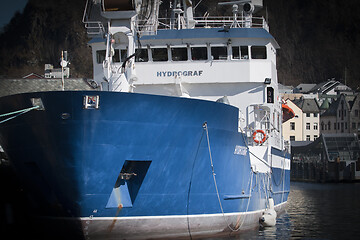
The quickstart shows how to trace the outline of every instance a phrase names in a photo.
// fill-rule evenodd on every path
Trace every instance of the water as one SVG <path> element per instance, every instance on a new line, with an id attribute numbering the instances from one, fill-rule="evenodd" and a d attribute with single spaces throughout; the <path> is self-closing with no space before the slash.
<path id="1" fill-rule="evenodd" d="M 287 211 L 277 219 L 276 227 L 252 230 L 235 237 L 229 238 L 221 238 L 221 240 L 228 239 L 240 240 L 291 239 L 357 239 L 360 234 L 360 183 L 317 184 L 311 183 L 301 183 L 291 182 L 291 189 L 288 202 Z M 32 236 L 28 232 L 24 230 L 28 224 L 25 220 L 24 216 L 27 211 L 26 206 L 22 199 L 24 199 L 23 193 L 20 188 L 8 184 L 4 184 L 2 189 L 4 193 L 0 199 L 0 228 L 2 233 L 10 233 L 10 238 L 3 239 L 27 239 Z M 16 178 L 6 171 L 0 171 L 0 179 L 2 183 L 16 182 Z M 13 224 L 6 225 L 9 221 Z M 1 234 L 0 238 L 6 235 Z M 19 232 L 23 233 L 21 234 L 14 234 Z M 211 238 L 214 240 L 220 238 Z"/>
<path id="2" fill-rule="evenodd" d="M 360 183 L 328 184 L 300 183 L 291 182 L 291 189 L 288 204 L 287 211 L 277 219 L 277 223 L 275 227 L 250 231 L 240 236 L 232 239 L 252 239 L 256 240 L 269 239 L 358 239 L 360 235 Z"/>

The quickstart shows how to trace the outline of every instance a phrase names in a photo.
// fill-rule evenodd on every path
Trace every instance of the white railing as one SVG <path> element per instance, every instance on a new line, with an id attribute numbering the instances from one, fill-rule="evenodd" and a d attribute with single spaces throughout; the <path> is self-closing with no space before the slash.
<path id="1" fill-rule="evenodd" d="M 87 30 L 87 34 L 90 35 L 97 35 L 105 33 L 105 29 L 102 22 L 90 21 L 86 21 L 88 22 L 84 22 L 84 25 Z"/>
<path id="2" fill-rule="evenodd" d="M 87 34 L 90 35 L 97 35 L 105 33 L 105 31 L 103 23 L 101 21 L 97 21 L 89 20 L 90 19 L 91 11 L 95 11 L 98 16 L 100 16 L 100 9 L 98 4 L 95 8 L 93 1 L 90 1 L 88 0 L 86 3 L 83 15 L 82 22 L 83 22 L 85 27 L 87 30 Z"/>
<path id="3" fill-rule="evenodd" d="M 269 32 L 269 27 L 267 23 L 263 17 L 253 17 L 248 19 L 244 17 L 238 17 L 235 22 L 233 16 L 224 16 L 222 17 L 195 17 L 194 20 L 195 23 L 194 28 L 217 28 L 221 27 L 228 26 L 232 28 L 243 28 L 247 27 L 254 28 L 263 28 Z M 177 29 L 182 28 L 186 28 L 182 23 L 178 25 L 177 21 L 171 22 L 170 18 L 158 18 L 158 25 L 157 29 Z M 137 23 L 141 28 L 141 24 Z"/>

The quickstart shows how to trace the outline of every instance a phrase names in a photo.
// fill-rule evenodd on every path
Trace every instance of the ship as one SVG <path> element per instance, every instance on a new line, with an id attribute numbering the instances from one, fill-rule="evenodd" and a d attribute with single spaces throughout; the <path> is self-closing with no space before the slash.
<path id="1" fill-rule="evenodd" d="M 83 239 L 159 239 L 178 238 L 189 239 L 210 236 L 232 236 L 260 226 L 269 210 L 284 212 L 290 189 L 290 145 L 282 138 L 283 105 L 278 89 L 276 56 L 279 46 L 270 32 L 265 18 L 252 16 L 263 7 L 262 0 L 250 0 L 218 3 L 231 10 L 232 16 L 213 17 L 206 13 L 198 17 L 192 0 L 159 1 L 155 0 L 88 0 L 84 9 L 83 22 L 91 39 L 88 43 L 92 50 L 94 91 L 55 91 L 23 93 L 0 98 L 0 143 L 28 192 L 33 215 L 47 223 L 56 222 L 55 226 L 72 226 Z M 167 13 L 160 17 L 161 4 L 166 4 Z"/>

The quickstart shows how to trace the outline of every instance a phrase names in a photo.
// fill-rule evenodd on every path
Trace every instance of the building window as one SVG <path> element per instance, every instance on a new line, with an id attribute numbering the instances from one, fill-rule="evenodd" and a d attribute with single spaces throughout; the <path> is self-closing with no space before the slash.
<path id="1" fill-rule="evenodd" d="M 316 130 L 318 130 L 318 123 L 314 123 L 313 129 Z"/>
<path id="2" fill-rule="evenodd" d="M 171 48 L 172 60 L 175 61 L 187 61 L 188 59 L 187 53 L 187 49 L 186 47 L 182 47 L 180 48 Z"/>
<path id="3" fill-rule="evenodd" d="M 358 117 L 359 115 L 359 111 L 357 110 L 355 110 L 355 116 Z"/>
<path id="4" fill-rule="evenodd" d="M 336 130 L 336 121 L 334 124 L 334 130 Z"/>
<path id="5" fill-rule="evenodd" d="M 295 141 L 295 136 L 290 136 L 290 141 Z"/>
<path id="6" fill-rule="evenodd" d="M 319 137 L 316 135 L 314 135 L 314 141 Z"/>
<path id="7" fill-rule="evenodd" d="M 310 123 L 306 123 L 306 130 L 310 130 Z"/>
<path id="8" fill-rule="evenodd" d="M 329 120 L 328 125 L 328 130 L 331 130 L 331 122 Z"/>
<path id="9" fill-rule="evenodd" d="M 352 128 L 353 130 L 356 129 L 356 123 L 353 122 L 352 124 Z"/>
<path id="10" fill-rule="evenodd" d="M 325 123 L 321 122 L 321 130 L 324 130 L 324 124 Z"/>
<path id="11" fill-rule="evenodd" d="M 290 122 L 290 130 L 295 130 L 295 122 Z"/>
<path id="12" fill-rule="evenodd" d="M 310 113 L 306 113 L 306 117 L 310 117 Z"/>
<path id="13" fill-rule="evenodd" d="M 266 50 L 266 46 L 252 46 L 251 49 L 251 58 L 254 59 L 266 59 L 267 57 Z"/>
<path id="14" fill-rule="evenodd" d="M 347 129 L 347 122 L 345 122 L 345 129 Z"/>
<path id="15" fill-rule="evenodd" d="M 310 135 L 306 135 L 306 141 L 312 141 L 310 139 Z"/>
<path id="16" fill-rule="evenodd" d="M 207 47 L 191 47 L 191 56 L 193 61 L 207 60 L 208 59 L 207 54 Z"/>
<path id="17" fill-rule="evenodd" d="M 168 61 L 168 57 L 167 48 L 153 48 L 151 49 L 152 57 L 153 61 L 155 62 L 164 61 Z"/>
<path id="18" fill-rule="evenodd" d="M 318 117 L 318 113 L 313 113 L 314 118 L 315 117 Z"/>
<path id="19" fill-rule="evenodd" d="M 225 47 L 211 47 L 211 54 L 213 58 L 213 60 L 227 60 L 227 47 L 223 46 Z"/>

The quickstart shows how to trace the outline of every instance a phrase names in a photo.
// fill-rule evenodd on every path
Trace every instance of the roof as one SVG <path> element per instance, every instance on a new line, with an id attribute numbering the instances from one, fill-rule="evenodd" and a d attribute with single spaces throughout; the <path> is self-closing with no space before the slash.
<path id="1" fill-rule="evenodd" d="M 345 95 L 345 99 L 348 105 L 350 110 L 351 110 L 355 102 L 356 98 L 356 96 L 352 95 Z"/>
<path id="2" fill-rule="evenodd" d="M 287 86 L 280 83 L 278 83 L 278 88 L 280 93 L 292 93 L 293 89 L 293 87 L 291 86 Z"/>
<path id="3" fill-rule="evenodd" d="M 325 148 L 328 151 L 327 156 L 331 152 L 337 152 L 341 149 L 345 149 L 347 151 L 359 152 L 360 150 L 359 142 L 357 138 L 356 134 L 350 133 L 337 133 L 335 134 L 321 134 L 319 138 L 312 142 L 291 142 L 291 152 L 294 154 L 299 153 L 312 152 L 314 153 L 319 152 L 323 152 L 324 148 L 323 144 L 326 145 Z"/>
<path id="4" fill-rule="evenodd" d="M 44 78 L 40 79 L 0 79 L 0 97 L 10 95 L 21 93 L 30 92 L 52 91 L 56 91 L 61 90 L 61 80 L 57 79 L 47 79 Z M 94 90 L 94 88 L 90 86 L 91 81 L 86 79 L 78 78 L 70 78 L 65 80 L 65 90 Z"/>
<path id="5" fill-rule="evenodd" d="M 352 90 L 351 88 L 343 84 L 338 81 L 334 80 L 329 80 L 331 81 L 326 81 L 318 84 L 313 87 L 312 89 L 308 90 L 308 93 L 315 93 L 326 94 L 332 90 L 333 90 L 336 92 L 351 92 Z"/>
<path id="6" fill-rule="evenodd" d="M 31 73 L 25 76 L 21 78 L 25 79 L 39 79 L 44 77 L 40 75 L 35 73 Z"/>
<path id="7" fill-rule="evenodd" d="M 328 98 L 325 98 L 320 107 L 320 109 L 325 110 L 329 108 L 330 104 Z"/>
<path id="8" fill-rule="evenodd" d="M 321 114 L 321 117 L 328 116 L 336 116 L 338 107 L 340 101 L 340 97 L 335 101 L 333 101 L 325 112 Z"/>
<path id="9" fill-rule="evenodd" d="M 303 98 L 302 96 L 302 98 L 293 100 L 294 104 L 295 104 L 305 113 L 319 113 L 320 111 L 319 105 L 318 104 L 316 100 L 312 98 L 312 99 Z"/>
<path id="10" fill-rule="evenodd" d="M 295 94 L 295 92 L 298 93 L 306 93 L 311 89 L 317 85 L 315 84 L 304 84 L 302 83 L 295 87 L 294 92 Z"/>
<path id="11" fill-rule="evenodd" d="M 279 44 L 278 44 L 274 38 L 268 31 L 263 28 L 230 28 L 227 32 L 222 28 L 196 28 L 194 29 L 179 29 L 181 30 L 173 29 L 162 29 L 158 30 L 156 35 L 147 35 L 141 36 L 140 40 L 166 40 L 197 39 L 206 39 L 227 38 L 225 39 L 234 38 L 247 38 L 266 39 L 272 42 L 275 48 L 280 48 Z M 106 39 L 98 38 L 93 38 L 87 43 L 90 44 L 100 42 L 104 42 Z"/>
<path id="12" fill-rule="evenodd" d="M 316 93 L 326 93 L 333 89 L 341 83 L 339 81 L 331 80 L 330 81 L 326 81 L 318 84 L 316 85 L 311 89 L 307 92 Z"/>

